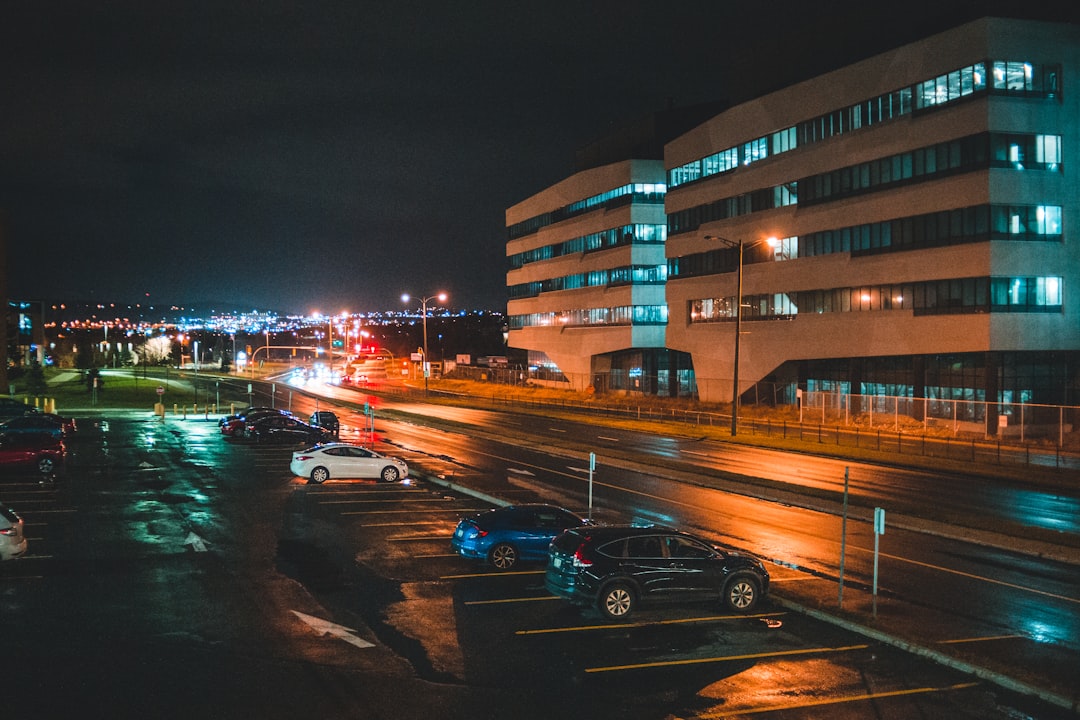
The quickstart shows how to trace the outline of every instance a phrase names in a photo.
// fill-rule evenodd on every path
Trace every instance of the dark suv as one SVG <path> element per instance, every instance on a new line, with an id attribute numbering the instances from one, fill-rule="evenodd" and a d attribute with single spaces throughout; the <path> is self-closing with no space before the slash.
<path id="1" fill-rule="evenodd" d="M 340 424 L 339 419 L 335 413 L 331 411 L 323 411 L 315 411 L 310 417 L 309 422 L 312 426 L 322 427 L 330 431 L 338 436 L 340 429 Z"/>
<path id="2" fill-rule="evenodd" d="M 767 595 L 770 577 L 764 565 L 756 558 L 716 548 L 702 538 L 673 528 L 656 526 L 607 525 L 582 527 L 567 530 L 555 537 L 550 547 L 545 582 L 548 591 L 575 604 L 596 607 L 608 619 L 623 619 L 630 615 L 640 602 L 722 600 L 732 611 L 749 612 Z"/>

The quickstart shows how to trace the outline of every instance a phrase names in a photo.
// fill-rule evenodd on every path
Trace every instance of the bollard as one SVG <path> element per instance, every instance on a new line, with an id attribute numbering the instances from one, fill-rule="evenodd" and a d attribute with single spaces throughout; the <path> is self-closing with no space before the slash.
<path id="1" fill-rule="evenodd" d="M 173 410 L 174 416 L 178 414 L 178 406 L 175 402 L 174 405 Z"/>

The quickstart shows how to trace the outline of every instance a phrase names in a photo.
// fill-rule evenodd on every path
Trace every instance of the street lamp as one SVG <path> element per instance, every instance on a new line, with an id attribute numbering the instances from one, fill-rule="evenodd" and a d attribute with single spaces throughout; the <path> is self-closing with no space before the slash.
<path id="1" fill-rule="evenodd" d="M 429 363 L 427 325 L 427 303 L 433 300 L 437 300 L 441 303 L 446 301 L 447 297 L 447 293 L 443 292 L 433 296 L 421 298 L 422 308 L 423 344 L 423 366 L 425 385 L 425 396 L 428 390 Z M 411 300 L 409 294 L 402 294 L 402 301 L 407 303 Z"/>
<path id="2" fill-rule="evenodd" d="M 740 354 L 740 343 L 743 297 L 743 278 L 744 250 L 747 246 L 751 248 L 766 242 L 770 247 L 774 247 L 779 243 L 776 237 L 763 238 L 747 245 L 741 238 L 736 241 L 713 235 L 706 235 L 705 240 L 718 240 L 728 246 L 738 250 L 736 304 L 733 370 L 733 396 L 732 403 L 731 436 L 736 437 L 738 429 L 738 414 L 740 406 L 740 391 L 739 376 Z"/>

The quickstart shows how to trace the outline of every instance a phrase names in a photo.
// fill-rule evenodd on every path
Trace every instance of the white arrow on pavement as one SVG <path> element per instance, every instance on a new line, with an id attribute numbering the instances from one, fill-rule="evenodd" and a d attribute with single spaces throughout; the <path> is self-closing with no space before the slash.
<path id="1" fill-rule="evenodd" d="M 359 648 L 375 647 L 373 643 L 368 642 L 354 635 L 356 631 L 341 625 L 297 611 L 291 610 L 298 618 L 318 633 L 341 639 Z"/>
<path id="2" fill-rule="evenodd" d="M 195 552 L 207 552 L 206 542 L 199 536 L 193 532 L 190 532 L 184 542 L 185 545 L 191 545 Z"/>

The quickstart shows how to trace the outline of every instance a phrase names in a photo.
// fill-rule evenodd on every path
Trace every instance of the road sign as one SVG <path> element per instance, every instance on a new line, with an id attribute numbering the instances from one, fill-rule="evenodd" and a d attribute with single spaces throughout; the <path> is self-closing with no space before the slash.
<path id="1" fill-rule="evenodd" d="M 159 396 L 163 395 L 166 389 L 162 386 L 157 386 L 156 391 Z"/>

